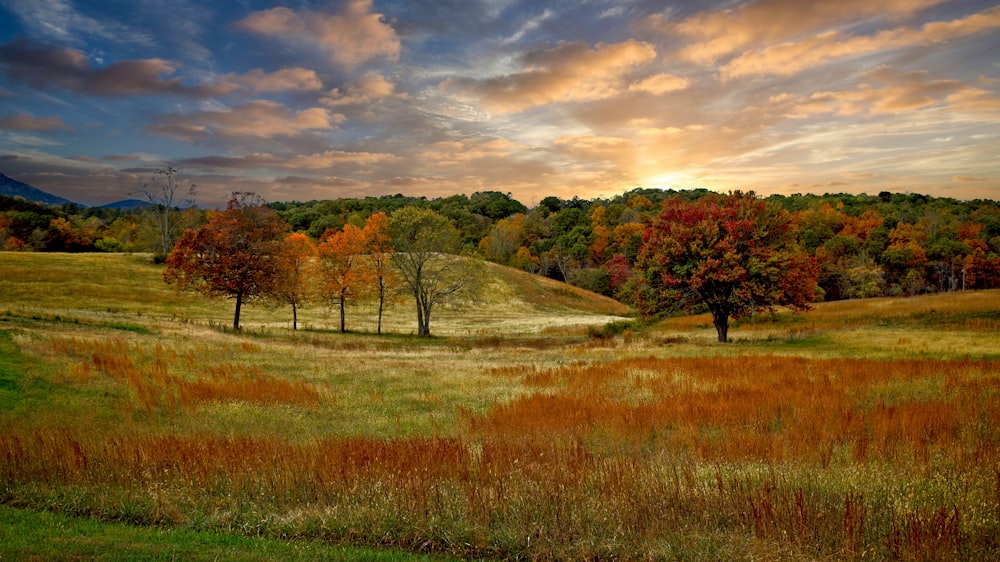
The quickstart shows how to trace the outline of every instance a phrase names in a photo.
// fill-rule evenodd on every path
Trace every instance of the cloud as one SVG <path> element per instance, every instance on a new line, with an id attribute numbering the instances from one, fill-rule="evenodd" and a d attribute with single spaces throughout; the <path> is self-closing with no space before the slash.
<path id="1" fill-rule="evenodd" d="M 78 43 L 77 34 L 93 36 L 104 40 L 149 46 L 154 43 L 153 38 L 147 33 L 139 32 L 112 20 L 97 20 L 81 13 L 73 7 L 72 3 L 64 0 L 4 0 L 3 5 L 16 15 L 25 28 L 31 30 L 34 36 L 40 36 L 63 42 Z"/>
<path id="2" fill-rule="evenodd" d="M 929 22 L 918 28 L 898 28 L 882 31 L 870 36 L 848 36 L 839 31 L 829 31 L 798 41 L 783 43 L 756 50 L 749 51 L 735 58 L 720 68 L 722 78 L 732 78 L 762 74 L 791 75 L 835 59 L 862 55 L 883 50 L 945 42 L 957 38 L 995 29 L 1000 27 L 1000 6 L 982 12 L 947 22 Z"/>
<path id="3" fill-rule="evenodd" d="M 310 108 L 295 112 L 278 102 L 267 100 L 260 100 L 223 111 L 203 111 L 181 114 L 170 114 L 161 116 L 159 122 L 150 126 L 149 131 L 183 140 L 191 141 L 214 135 L 265 138 L 271 138 L 279 136 L 295 136 L 307 131 L 332 129 L 345 118 L 341 115 L 332 113 L 325 108 Z"/>
<path id="4" fill-rule="evenodd" d="M 656 95 L 688 89 L 689 83 L 688 79 L 667 74 L 656 74 L 640 81 L 630 84 L 628 88 L 629 92 L 644 92 Z"/>
<path id="5" fill-rule="evenodd" d="M 709 64 L 734 53 L 814 33 L 827 28 L 880 16 L 899 17 L 909 15 L 941 2 L 943 0 L 887 0 L 879 2 L 868 0 L 842 0 L 835 2 L 803 2 L 799 0 L 758 0 L 741 4 L 731 8 L 702 12 L 675 23 L 662 14 L 654 14 L 643 21 L 644 25 L 665 35 L 686 37 L 691 43 L 679 51 L 682 58 L 698 64 Z"/>
<path id="6" fill-rule="evenodd" d="M 66 130 L 72 130 L 72 127 L 64 124 L 60 117 L 37 118 L 26 114 L 19 114 L 0 118 L 0 129 L 9 130 L 42 131 L 49 131 L 61 129 Z"/>
<path id="7" fill-rule="evenodd" d="M 546 21 L 550 19 L 555 15 L 553 11 L 547 8 L 543 13 L 525 22 L 514 34 L 509 37 L 504 39 L 501 43 L 508 44 L 515 43 L 521 40 L 527 34 L 536 29 Z"/>
<path id="8" fill-rule="evenodd" d="M 508 139 L 494 139 L 486 141 L 467 140 L 457 141 L 440 141 L 432 144 L 420 152 L 418 156 L 422 162 L 438 165 L 451 166 L 489 158 L 504 158 L 512 156 L 514 152 L 521 147 Z"/>
<path id="9" fill-rule="evenodd" d="M 150 94 L 170 94 L 194 97 L 212 97 L 230 92 L 236 87 L 230 84 L 205 84 L 193 86 L 184 85 L 179 77 L 164 79 L 163 75 L 173 74 L 176 70 L 173 64 L 161 58 L 120 61 L 101 68 L 93 68 L 87 56 L 82 51 L 29 40 L 18 39 L 10 43 L 0 46 L 0 68 L 9 79 L 26 83 L 37 90 L 58 87 L 84 94 L 108 97 Z"/>
<path id="10" fill-rule="evenodd" d="M 530 108 L 558 102 L 596 100 L 615 96 L 626 90 L 625 77 L 633 68 L 653 62 L 657 53 L 651 44 L 633 40 L 620 43 L 596 45 L 593 49 L 580 42 L 562 42 L 552 48 L 529 51 L 520 58 L 524 70 L 518 73 L 481 80 L 465 78 L 448 79 L 442 83 L 442 88 L 457 90 L 463 94 L 479 98 L 487 110 L 499 113 L 516 113 Z"/>
<path id="11" fill-rule="evenodd" d="M 376 73 L 368 73 L 346 84 L 346 92 L 341 92 L 340 88 L 334 88 L 319 100 L 324 104 L 331 107 L 350 105 L 365 104 L 395 95 L 395 85 L 384 77 Z M 399 93 L 400 98 L 406 96 Z"/>
<path id="12" fill-rule="evenodd" d="M 178 164 L 184 166 L 235 169 L 286 169 L 297 170 L 301 169 L 316 170 L 331 168 L 342 165 L 364 166 L 394 160 L 395 156 L 384 153 L 354 152 L 334 150 L 330 150 L 314 154 L 283 157 L 267 153 L 260 153 L 243 156 L 210 156 L 180 160 Z"/>
<path id="13" fill-rule="evenodd" d="M 260 69 L 255 69 L 242 75 L 228 74 L 221 78 L 219 82 L 228 82 L 240 85 L 256 92 L 317 91 L 322 89 L 322 83 L 317 74 L 314 70 L 297 67 L 291 67 L 268 73 Z"/>
<path id="14" fill-rule="evenodd" d="M 978 108 L 1000 109 L 1000 101 L 983 90 L 969 87 L 958 80 L 930 79 L 926 71 L 900 72 L 888 66 L 882 66 L 863 75 L 866 80 L 855 89 L 817 92 L 805 97 L 797 97 L 785 94 L 772 97 L 771 102 L 775 104 L 790 104 L 789 118 L 805 118 L 816 114 L 833 113 L 845 116 L 893 114 L 919 109 L 935 105 L 949 105 L 955 108 L 969 109 Z"/>
<path id="15" fill-rule="evenodd" d="M 959 175 L 955 175 L 957 176 L 953 176 L 952 181 L 956 183 L 961 183 L 984 182 L 989 181 L 989 178 L 983 177 L 978 177 Z"/>
<path id="16" fill-rule="evenodd" d="M 307 10 L 299 12 L 283 7 L 255 12 L 236 23 L 239 28 L 266 36 L 279 38 L 292 43 L 304 42 L 318 47 L 326 52 L 333 63 L 346 67 L 353 67 L 380 57 L 396 62 L 400 56 L 401 44 L 398 35 L 381 14 L 372 13 L 372 0 L 350 0 L 338 14 L 331 14 Z"/>

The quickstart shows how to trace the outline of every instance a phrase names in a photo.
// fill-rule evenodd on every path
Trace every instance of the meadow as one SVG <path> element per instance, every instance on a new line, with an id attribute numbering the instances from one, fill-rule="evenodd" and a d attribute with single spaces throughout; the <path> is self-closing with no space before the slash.
<path id="1" fill-rule="evenodd" d="M 0 558 L 90 556 L 98 545 L 118 544 L 116 559 L 163 557 L 257 559 L 264 553 L 313 559 L 428 559 L 549 560 L 657 559 L 700 560 L 1000 560 L 1000 291 L 824 303 L 799 316 L 783 312 L 734 325 L 731 344 L 718 344 L 708 316 L 683 317 L 640 328 L 623 318 L 627 311 L 612 301 L 504 268 L 493 268 L 494 280 L 479 302 L 436 310 L 430 338 L 417 338 L 410 302 L 394 303 L 379 336 L 368 306 L 348 311 L 348 334 L 336 333 L 336 314 L 314 306 L 300 312 L 301 330 L 290 330 L 290 310 L 255 305 L 244 309 L 243 331 L 229 331 L 232 302 L 173 292 L 147 256 L 0 253 L 0 521 L 35 540 L 0 535 Z"/>

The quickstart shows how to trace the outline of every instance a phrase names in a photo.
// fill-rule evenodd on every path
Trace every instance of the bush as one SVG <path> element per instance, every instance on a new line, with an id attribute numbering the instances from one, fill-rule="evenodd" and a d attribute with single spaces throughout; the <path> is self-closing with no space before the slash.
<path id="1" fill-rule="evenodd" d="M 620 320 L 610 322 L 602 326 L 589 326 L 587 332 L 589 337 L 596 339 L 608 339 L 631 332 L 637 331 L 640 327 L 638 322 L 630 320 Z"/>

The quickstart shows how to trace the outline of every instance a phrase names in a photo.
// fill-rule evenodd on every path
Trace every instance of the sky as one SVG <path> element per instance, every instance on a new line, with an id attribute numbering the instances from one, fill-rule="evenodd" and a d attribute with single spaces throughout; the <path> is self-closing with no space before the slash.
<path id="1" fill-rule="evenodd" d="M 762 194 L 908 192 L 961 199 L 1000 199 L 1000 3 L 969 0 L 751 0 L 576 0 L 339 0 L 335 1 L 181 0 L 0 0 L 0 173 L 85 205 L 99 205 L 128 198 L 158 170 L 170 165 L 195 186 L 200 206 L 223 206 L 232 191 L 253 191 L 273 202 L 400 194 L 432 198 L 499 190 L 531 207 L 546 197 L 611 197 L 634 188 L 752 190 Z"/>

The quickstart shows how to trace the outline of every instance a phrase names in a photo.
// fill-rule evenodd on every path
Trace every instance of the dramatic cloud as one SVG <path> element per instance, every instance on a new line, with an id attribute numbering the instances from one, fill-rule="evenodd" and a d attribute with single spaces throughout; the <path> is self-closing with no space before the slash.
<path id="1" fill-rule="evenodd" d="M 180 77 L 164 79 L 163 75 L 173 74 L 176 70 L 174 65 L 164 59 L 151 59 L 120 61 L 101 68 L 93 68 L 87 56 L 81 51 L 23 39 L 19 39 L 0 47 L 0 68 L 10 80 L 26 83 L 37 89 L 59 88 L 90 95 L 110 97 L 149 94 L 170 94 L 194 97 L 209 97 L 229 93 L 236 87 L 228 84 L 207 84 L 192 86 L 184 85 Z"/>
<path id="2" fill-rule="evenodd" d="M 350 0 L 341 12 L 333 15 L 326 13 L 306 10 L 299 13 L 284 7 L 255 12 L 238 22 L 237 27 L 263 35 L 275 37 L 293 43 L 307 42 L 322 48 L 334 63 L 347 67 L 352 67 L 382 57 L 390 61 L 398 60 L 401 47 L 399 37 L 381 14 L 372 13 L 372 0 Z"/>
<path id="3" fill-rule="evenodd" d="M 995 1 L 906 0 L 815 2 L 796 0 L 613 1 L 579 2 L 308 0 L 270 2 L 0 0 L 0 162 L 6 175 L 33 180 L 61 196 L 95 190 L 80 201 L 107 202 L 126 196 L 108 192 L 168 162 L 188 169 L 208 205 L 222 204 L 233 187 L 258 191 L 270 201 L 402 193 L 432 197 L 486 190 L 509 192 L 528 205 L 552 194 L 564 198 L 610 196 L 635 187 L 753 189 L 761 193 L 840 190 L 854 192 L 900 189 L 995 198 L 1000 188 L 1000 73 L 996 54 L 1000 32 L 1000 5 Z M 120 170 L 116 180 L 91 173 Z"/>
<path id="4" fill-rule="evenodd" d="M 221 82 L 228 82 L 237 84 L 256 92 L 317 91 L 322 89 L 322 83 L 315 70 L 296 67 L 283 69 L 274 72 L 268 73 L 260 69 L 255 69 L 242 75 L 228 74 L 221 78 Z"/>
<path id="5" fill-rule="evenodd" d="M 9 130 L 41 131 L 64 130 L 72 130 L 72 127 L 65 125 L 59 117 L 37 118 L 29 115 L 21 114 L 0 118 L 0 129 Z"/>
<path id="6" fill-rule="evenodd" d="M 791 75 L 835 59 L 858 56 L 874 52 L 911 46 L 938 43 L 965 36 L 995 29 L 1000 27 L 1000 6 L 983 12 L 948 22 L 932 22 L 915 29 L 901 28 L 882 31 L 870 36 L 851 37 L 839 31 L 825 32 L 800 41 L 779 44 L 748 52 L 734 59 L 720 69 L 721 75 L 726 78 L 765 74 Z"/>
<path id="7" fill-rule="evenodd" d="M 295 136 L 310 130 L 333 129 L 344 117 L 323 108 L 310 108 L 296 112 L 277 102 L 266 100 L 260 100 L 223 111 L 203 111 L 181 114 L 172 114 L 161 116 L 159 123 L 152 125 L 150 131 L 183 140 L 193 140 L 215 135 L 231 137 L 246 137 L 269 138 L 280 136 Z"/>
<path id="8" fill-rule="evenodd" d="M 498 113 L 511 113 L 556 102 L 581 101 L 608 98 L 619 94 L 628 88 L 625 78 L 634 68 L 653 62 L 657 53 L 651 44 L 632 40 L 616 44 L 599 44 L 593 49 L 580 42 L 562 42 L 553 48 L 530 51 L 521 58 L 524 71 L 514 74 L 481 80 L 459 78 L 446 80 L 442 85 L 446 90 L 454 89 L 464 94 L 478 98 L 487 110 Z"/>

